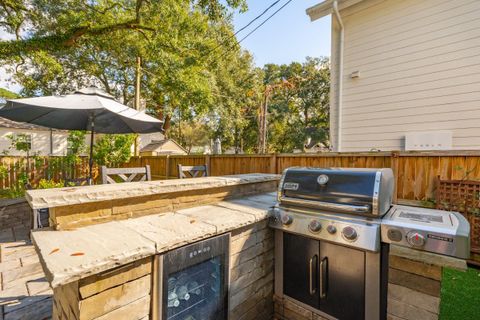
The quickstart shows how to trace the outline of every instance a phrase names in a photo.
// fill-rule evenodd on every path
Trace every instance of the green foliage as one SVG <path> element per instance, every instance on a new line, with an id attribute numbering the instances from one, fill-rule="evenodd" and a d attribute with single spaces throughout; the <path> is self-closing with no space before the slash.
<path id="1" fill-rule="evenodd" d="M 210 141 L 209 136 L 210 135 L 208 127 L 204 124 L 198 121 L 191 121 L 187 122 L 183 122 L 179 125 L 174 127 L 170 133 L 170 137 L 172 138 L 182 145 L 187 151 L 189 153 L 191 152 L 193 147 L 202 147 L 209 144 Z"/>
<path id="2" fill-rule="evenodd" d="M 230 18 L 232 10 L 246 10 L 246 0 L 173 0 L 151 1 L 136 0 L 64 1 L 42 0 L 5 1 L 6 12 L 0 12 L 0 22 L 6 31 L 14 36 L 28 28 L 28 32 L 10 41 L 0 41 L 0 60 L 14 78 L 23 88 L 21 95 L 26 96 L 69 93 L 74 88 L 95 84 L 129 106 L 133 104 L 136 63 L 137 57 L 141 57 L 141 98 L 148 112 L 171 125 L 171 132 L 166 132 L 188 147 L 213 139 L 220 138 L 225 149 L 234 147 L 236 151 L 256 152 L 258 144 L 258 112 L 266 97 L 267 88 L 273 88 L 268 94 L 268 152 L 288 152 L 302 148 L 307 138 L 328 144 L 328 122 L 329 60 L 308 58 L 306 62 L 287 65 L 267 65 L 263 69 L 255 68 L 251 54 L 240 50 Z M 198 130 L 198 136 L 191 135 L 191 128 Z"/>
<path id="3" fill-rule="evenodd" d="M 58 182 L 51 179 L 47 180 L 48 179 L 41 179 L 38 184 L 37 188 L 39 189 L 43 189 L 58 188 L 64 187 L 64 181 L 62 180 L 58 181 Z"/>
<path id="4" fill-rule="evenodd" d="M 0 98 L 9 99 L 14 99 L 19 98 L 19 95 L 6 89 L 2 88 L 0 88 Z"/>
<path id="5" fill-rule="evenodd" d="M 94 146 L 94 159 L 96 164 L 100 165 L 104 165 L 108 167 L 116 167 L 126 162 L 128 162 L 132 155 L 131 147 L 135 140 L 135 135 L 131 134 L 119 135 L 107 134 L 98 140 L 97 140 Z"/>
<path id="6" fill-rule="evenodd" d="M 329 94 L 330 78 L 329 60 L 325 58 L 307 58 L 304 63 L 294 62 L 288 65 L 279 65 L 271 64 L 265 65 L 262 71 L 263 83 L 257 90 L 261 92 L 262 98 L 257 100 L 256 108 L 252 108 L 243 114 L 243 118 L 248 121 L 243 127 L 241 136 L 243 149 L 248 152 L 256 152 L 259 138 L 258 133 L 258 114 L 260 106 L 266 99 L 268 103 L 267 151 L 287 153 L 296 150 L 304 150 L 304 146 L 309 137 L 314 142 L 329 146 Z"/>
<path id="7" fill-rule="evenodd" d="M 9 172 L 8 168 L 4 165 L 0 165 L 0 180 L 6 179 L 8 177 L 9 173 Z"/>
<path id="8" fill-rule="evenodd" d="M 67 138 L 67 157 L 69 156 L 73 156 L 76 163 L 79 159 L 79 156 L 84 153 L 86 152 L 86 148 L 85 139 L 86 133 L 85 131 L 75 130 L 71 130 L 73 131 L 69 131 L 69 134 Z"/>
<path id="9" fill-rule="evenodd" d="M 25 152 L 28 156 L 31 150 L 31 137 L 30 135 L 21 133 L 22 134 L 18 134 L 12 135 L 13 134 L 7 135 L 7 137 L 10 141 L 10 148 L 19 151 Z"/>
<path id="10" fill-rule="evenodd" d="M 0 198 L 8 198 L 10 199 L 22 197 L 25 195 L 25 189 L 21 187 L 13 186 L 15 187 L 9 188 L 0 189 Z"/>
<path id="11" fill-rule="evenodd" d="M 209 134 L 219 136 L 229 141 L 233 140 L 231 125 L 241 126 L 238 110 L 244 108 L 245 92 L 250 85 L 249 77 L 254 70 L 250 55 L 241 53 L 235 37 L 230 15 L 232 9 L 246 10 L 246 0 L 171 0 L 155 1 L 105 0 L 90 2 L 70 0 L 60 2 L 51 0 L 33 1 L 24 0 L 14 4 L 6 4 L 10 9 L 10 17 L 0 15 L 0 21 L 5 25 L 8 32 L 14 34 L 17 27 L 24 28 L 28 26 L 29 31 L 24 38 L 10 41 L 0 41 L 0 61 L 9 66 L 9 71 L 23 88 L 22 95 L 26 96 L 39 95 L 64 94 L 75 88 L 94 84 L 99 85 L 122 102 L 133 105 L 136 58 L 142 57 L 142 86 L 141 97 L 150 113 L 168 121 L 174 117 L 173 125 L 194 119 L 201 119 L 204 123 L 208 122 Z"/>

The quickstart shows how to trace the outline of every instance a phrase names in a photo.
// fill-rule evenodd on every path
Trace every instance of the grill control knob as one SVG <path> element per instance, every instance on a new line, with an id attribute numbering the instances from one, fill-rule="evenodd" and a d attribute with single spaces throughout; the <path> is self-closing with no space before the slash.
<path id="1" fill-rule="evenodd" d="M 420 247 L 424 246 L 425 242 L 425 239 L 423 235 L 417 232 L 412 232 L 407 235 L 407 240 L 410 245 L 416 247 Z"/>
<path id="2" fill-rule="evenodd" d="M 308 227 L 310 231 L 315 233 L 320 231 L 322 228 L 322 226 L 320 222 L 316 220 L 312 220 L 309 224 Z"/>
<path id="3" fill-rule="evenodd" d="M 388 239 L 392 241 L 399 242 L 403 239 L 403 236 L 400 230 L 391 228 L 387 231 L 387 235 Z"/>
<path id="4" fill-rule="evenodd" d="M 335 234 L 337 232 L 337 228 L 333 225 L 328 225 L 327 228 L 327 232 L 331 234 Z"/>
<path id="5" fill-rule="evenodd" d="M 283 214 L 282 214 L 280 219 L 283 225 L 288 225 L 292 224 L 293 220 L 293 217 L 290 215 L 285 213 Z"/>
<path id="6" fill-rule="evenodd" d="M 346 240 L 353 241 L 357 239 L 358 235 L 356 231 L 353 227 L 348 226 L 344 228 L 343 227 L 342 234 L 343 236 Z"/>

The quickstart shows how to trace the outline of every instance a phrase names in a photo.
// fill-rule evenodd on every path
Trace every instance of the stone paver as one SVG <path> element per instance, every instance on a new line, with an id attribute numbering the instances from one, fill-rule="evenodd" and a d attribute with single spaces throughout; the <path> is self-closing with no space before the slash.
<path id="1" fill-rule="evenodd" d="M 43 273 L 38 257 L 28 236 L 28 230 L 22 226 L 0 230 L 0 320 L 18 320 L 23 319 L 42 320 L 51 319 L 52 311 L 52 291 Z"/>

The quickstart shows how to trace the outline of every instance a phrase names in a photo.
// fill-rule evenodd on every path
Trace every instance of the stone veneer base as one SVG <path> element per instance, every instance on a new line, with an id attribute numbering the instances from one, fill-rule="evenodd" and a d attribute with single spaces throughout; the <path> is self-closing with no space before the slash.
<path id="1" fill-rule="evenodd" d="M 111 270 L 104 272 L 55 288 L 54 295 L 53 320 L 76 320 L 87 319 L 91 320 L 124 319 L 153 319 L 150 315 L 153 306 L 152 297 L 156 288 L 153 271 L 153 256 L 151 256 Z M 230 254 L 229 316 L 231 320 L 267 320 L 272 319 L 273 313 L 273 244 L 273 231 L 268 228 L 266 219 L 248 226 L 231 231 Z"/>

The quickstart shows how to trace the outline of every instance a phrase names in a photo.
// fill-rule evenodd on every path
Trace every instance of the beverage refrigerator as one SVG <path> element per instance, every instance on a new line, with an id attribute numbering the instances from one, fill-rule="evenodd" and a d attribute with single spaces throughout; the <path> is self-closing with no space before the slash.
<path id="1" fill-rule="evenodd" d="M 156 257 L 157 278 L 156 293 L 157 301 L 156 318 L 163 320 L 193 320 L 210 319 L 214 320 L 227 319 L 228 313 L 229 244 L 231 235 L 225 234 L 176 249 Z"/>

